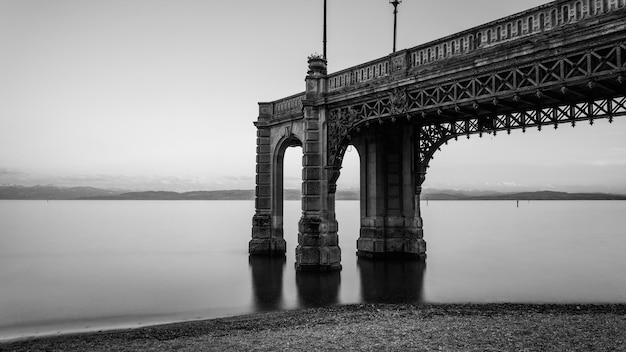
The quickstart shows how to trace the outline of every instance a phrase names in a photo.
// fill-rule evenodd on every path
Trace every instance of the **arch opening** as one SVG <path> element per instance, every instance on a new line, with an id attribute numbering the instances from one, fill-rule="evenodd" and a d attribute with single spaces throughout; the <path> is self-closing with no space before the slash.
<path id="1" fill-rule="evenodd" d="M 272 174 L 272 228 L 275 233 L 273 237 L 279 237 L 284 239 L 284 233 L 294 234 L 289 236 L 292 241 L 287 241 L 289 248 L 288 253 L 293 253 L 296 244 L 297 224 L 298 218 L 300 214 L 301 184 L 302 164 L 302 142 L 294 136 L 290 136 L 279 142 L 274 155 L 274 160 Z M 289 209 L 287 213 L 287 221 L 284 220 L 285 216 L 284 211 L 285 208 Z M 286 202 L 294 203 L 293 206 L 284 207 Z M 285 224 L 288 226 L 284 229 Z"/>
<path id="2" fill-rule="evenodd" d="M 353 253 L 356 249 L 356 241 L 359 237 L 360 225 L 360 219 L 362 215 L 361 178 L 361 156 L 356 146 L 349 144 L 341 162 L 341 171 L 336 183 L 337 187 L 335 197 L 335 215 L 339 225 L 338 238 L 340 247 L 348 250 L 349 253 Z"/>

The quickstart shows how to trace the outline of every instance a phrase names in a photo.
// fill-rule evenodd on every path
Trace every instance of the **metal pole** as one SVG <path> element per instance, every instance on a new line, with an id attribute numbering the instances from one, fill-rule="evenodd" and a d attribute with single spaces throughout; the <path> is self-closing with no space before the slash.
<path id="1" fill-rule="evenodd" d="M 327 6 L 327 0 L 324 0 L 323 19 L 323 56 L 326 61 L 327 59 L 327 19 L 326 15 L 327 11 L 326 12 Z"/>
<path id="2" fill-rule="evenodd" d="M 395 1 L 392 3 L 394 7 L 394 23 L 393 42 L 393 53 L 397 52 L 396 51 L 396 40 L 397 22 L 397 11 L 398 1 Z"/>

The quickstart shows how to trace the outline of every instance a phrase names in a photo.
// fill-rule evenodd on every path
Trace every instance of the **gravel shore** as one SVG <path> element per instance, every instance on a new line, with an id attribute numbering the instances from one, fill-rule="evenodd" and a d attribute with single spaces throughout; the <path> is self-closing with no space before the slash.
<path id="1" fill-rule="evenodd" d="M 234 317 L 155 326 L 136 329 L 50 337 L 0 344 L 0 351 L 408 351 L 626 351 L 626 305 L 538 305 L 516 304 L 416 305 L 362 304 L 313 309 L 263 313 Z"/>

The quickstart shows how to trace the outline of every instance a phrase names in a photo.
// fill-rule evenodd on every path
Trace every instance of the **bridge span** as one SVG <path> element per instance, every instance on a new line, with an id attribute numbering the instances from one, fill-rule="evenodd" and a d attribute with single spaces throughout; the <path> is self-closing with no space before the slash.
<path id="1" fill-rule="evenodd" d="M 371 257 L 425 257 L 426 251 L 420 212 L 420 194 L 430 161 L 442 145 L 461 136 L 507 133 L 514 129 L 547 128 L 604 118 L 609 120 L 626 114 L 626 0 L 557 0 L 535 8 L 329 75 L 324 57 L 310 56 L 304 92 L 272 102 L 260 103 L 257 126 L 257 151 L 255 212 L 249 249 L 250 255 L 284 255 L 286 248 L 283 232 L 283 156 L 289 146 L 302 146 L 302 216 L 299 221 L 296 266 L 298 270 L 339 270 L 341 253 L 338 243 L 338 225 L 335 215 L 335 194 L 343 157 L 347 147 L 353 144 L 360 156 L 361 227 L 357 247 L 357 255 Z"/>

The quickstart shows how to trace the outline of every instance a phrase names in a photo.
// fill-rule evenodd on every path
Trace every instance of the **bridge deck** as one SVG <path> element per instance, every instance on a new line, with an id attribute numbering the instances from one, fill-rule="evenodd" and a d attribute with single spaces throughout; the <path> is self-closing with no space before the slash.
<path id="1" fill-rule="evenodd" d="M 621 36 L 612 35 L 612 39 L 623 40 L 624 20 L 619 21 L 626 16 L 626 0 L 559 0 L 452 35 L 328 75 L 325 83 L 327 104 L 337 104 L 388 89 L 392 86 L 412 84 L 424 89 L 423 97 L 418 97 L 417 101 L 425 101 L 426 105 L 421 104 L 419 109 L 437 108 L 446 103 L 446 97 L 455 104 L 473 100 L 480 92 L 467 93 L 467 96 L 453 97 L 449 95 L 450 91 L 467 90 L 473 81 L 460 82 L 454 87 L 443 87 L 427 91 L 428 86 L 435 86 L 443 82 L 457 80 L 483 72 L 497 70 L 499 66 L 510 65 L 512 61 L 521 66 L 516 77 L 495 77 L 505 83 L 517 77 L 521 86 L 539 88 L 548 83 L 546 77 L 552 74 L 553 67 L 533 66 L 533 62 L 544 56 L 565 55 L 564 48 L 571 52 L 580 51 L 585 42 L 595 42 L 596 37 L 584 34 L 584 29 L 606 23 L 613 27 L 610 31 L 621 31 Z M 300 93 L 270 103 L 272 119 L 277 122 L 301 117 L 302 102 L 305 93 Z M 581 63 L 565 61 L 564 69 L 568 69 Z M 619 56 L 616 63 L 623 70 L 623 59 Z M 557 76 L 564 84 L 572 77 Z M 490 88 L 488 83 L 479 80 L 478 84 Z M 532 75 L 544 75 L 536 80 L 532 79 Z M 581 71 L 576 77 L 591 74 Z M 590 61 L 594 58 L 581 58 Z"/>

